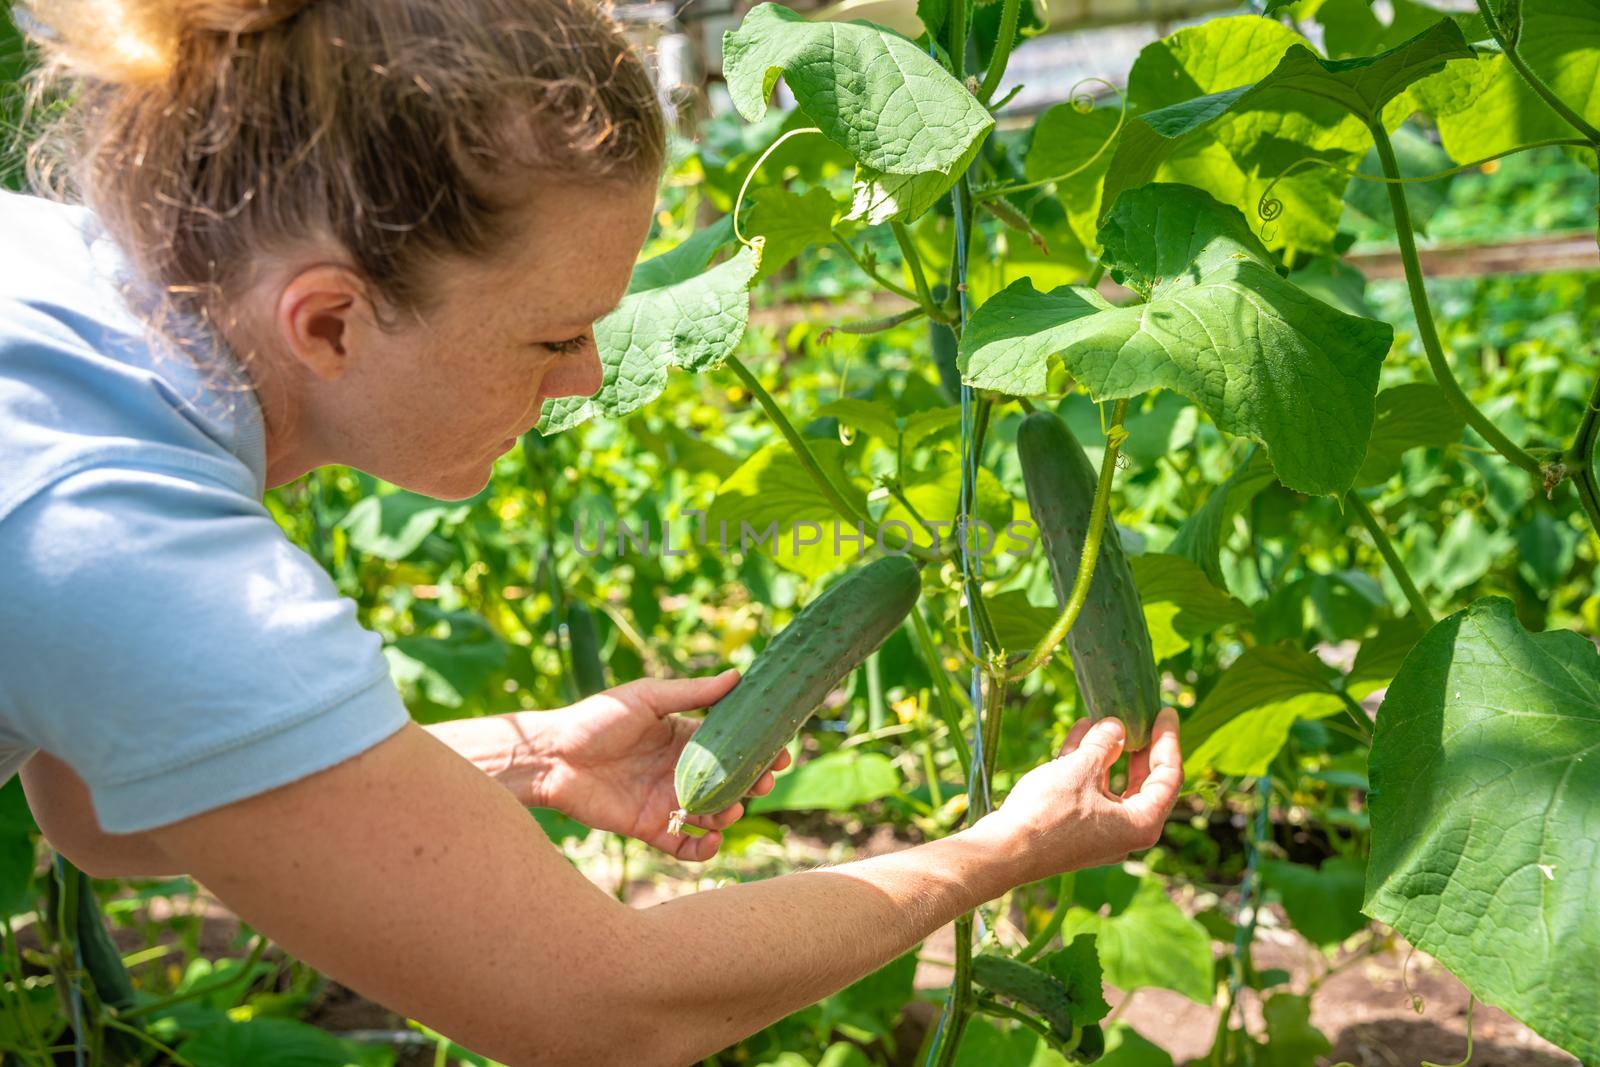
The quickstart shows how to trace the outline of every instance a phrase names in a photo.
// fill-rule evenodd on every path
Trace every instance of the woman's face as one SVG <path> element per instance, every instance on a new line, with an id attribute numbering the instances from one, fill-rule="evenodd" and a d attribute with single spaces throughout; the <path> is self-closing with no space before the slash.
<path id="1" fill-rule="evenodd" d="M 343 365 L 335 379 L 320 381 L 308 399 L 323 453 L 416 492 L 448 500 L 470 496 L 485 486 L 494 461 L 537 423 L 545 399 L 594 393 L 602 382 L 592 325 L 620 302 L 649 227 L 655 203 L 655 183 L 598 183 L 542 185 L 514 223 L 520 231 L 491 262 L 454 261 L 433 271 L 435 302 L 421 322 L 409 317 L 385 330 L 368 316 L 353 313 L 343 324 Z"/>

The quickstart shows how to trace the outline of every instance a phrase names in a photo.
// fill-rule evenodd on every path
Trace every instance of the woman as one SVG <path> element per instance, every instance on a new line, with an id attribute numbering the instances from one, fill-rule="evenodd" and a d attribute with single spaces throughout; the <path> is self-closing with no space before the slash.
<path id="1" fill-rule="evenodd" d="M 694 839 L 666 833 L 673 764 L 693 721 L 676 717 L 727 693 L 736 676 L 630 683 L 558 712 L 505 715 L 425 729 L 407 721 L 378 645 L 316 566 L 287 542 L 260 503 L 262 492 L 326 463 L 350 464 L 424 495 L 471 496 L 549 398 L 591 393 L 601 380 L 590 326 L 620 299 L 649 226 L 662 154 L 662 122 L 644 70 L 609 23 L 581 0 L 50 0 L 24 18 L 45 57 L 44 91 L 61 117 L 35 158 L 37 176 L 82 205 L 0 195 L 0 528 L 0 776 L 21 769 L 29 800 L 50 843 L 95 875 L 191 873 L 250 924 L 333 977 L 491 1057 L 511 1063 L 683 1064 L 713 1051 L 871 971 L 965 911 L 1022 883 L 1115 859 L 1154 842 L 1181 780 L 1174 722 L 1168 711 L 1121 798 L 1105 789 L 1124 737 L 1119 723 L 1078 724 L 1061 756 L 1023 777 L 998 811 L 951 837 L 902 852 L 630 910 L 590 884 L 546 841 L 525 808 L 546 805 L 692 860 L 708 859 L 740 807 L 698 820 L 712 832 Z"/>

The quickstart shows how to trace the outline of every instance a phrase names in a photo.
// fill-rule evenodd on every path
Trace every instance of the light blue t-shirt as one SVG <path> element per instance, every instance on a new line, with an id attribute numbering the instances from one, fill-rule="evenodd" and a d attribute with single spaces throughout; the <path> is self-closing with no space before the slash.
<path id="1" fill-rule="evenodd" d="M 121 834 L 158 827 L 282 785 L 354 756 L 394 733 L 408 720 L 375 635 L 358 625 L 353 602 L 339 596 L 323 569 L 287 540 L 262 504 L 265 461 L 262 413 L 227 356 L 195 361 L 150 340 L 146 325 L 125 304 L 121 256 L 84 209 L 0 190 L 0 783 L 39 749 L 57 756 L 86 780 L 101 827 Z"/>

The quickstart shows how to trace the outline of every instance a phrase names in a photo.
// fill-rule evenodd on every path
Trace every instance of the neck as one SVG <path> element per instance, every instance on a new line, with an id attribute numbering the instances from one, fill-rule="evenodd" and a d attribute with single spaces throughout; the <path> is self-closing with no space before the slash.
<path id="1" fill-rule="evenodd" d="M 240 360 L 261 410 L 265 441 L 265 484 L 270 488 L 286 484 L 331 461 L 317 443 L 314 420 L 310 416 L 305 376 L 296 365 L 274 346 L 258 341 L 260 334 L 240 323 L 235 330 L 225 332 L 225 339 L 233 352 L 243 354 Z"/>

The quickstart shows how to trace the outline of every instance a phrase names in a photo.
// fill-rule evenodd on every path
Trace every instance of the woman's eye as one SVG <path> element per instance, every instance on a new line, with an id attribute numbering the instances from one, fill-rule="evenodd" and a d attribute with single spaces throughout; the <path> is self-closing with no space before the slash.
<path id="1" fill-rule="evenodd" d="M 592 334 L 586 333 L 576 337 L 560 341 L 543 343 L 545 347 L 558 356 L 576 355 L 586 351 L 593 341 Z"/>

